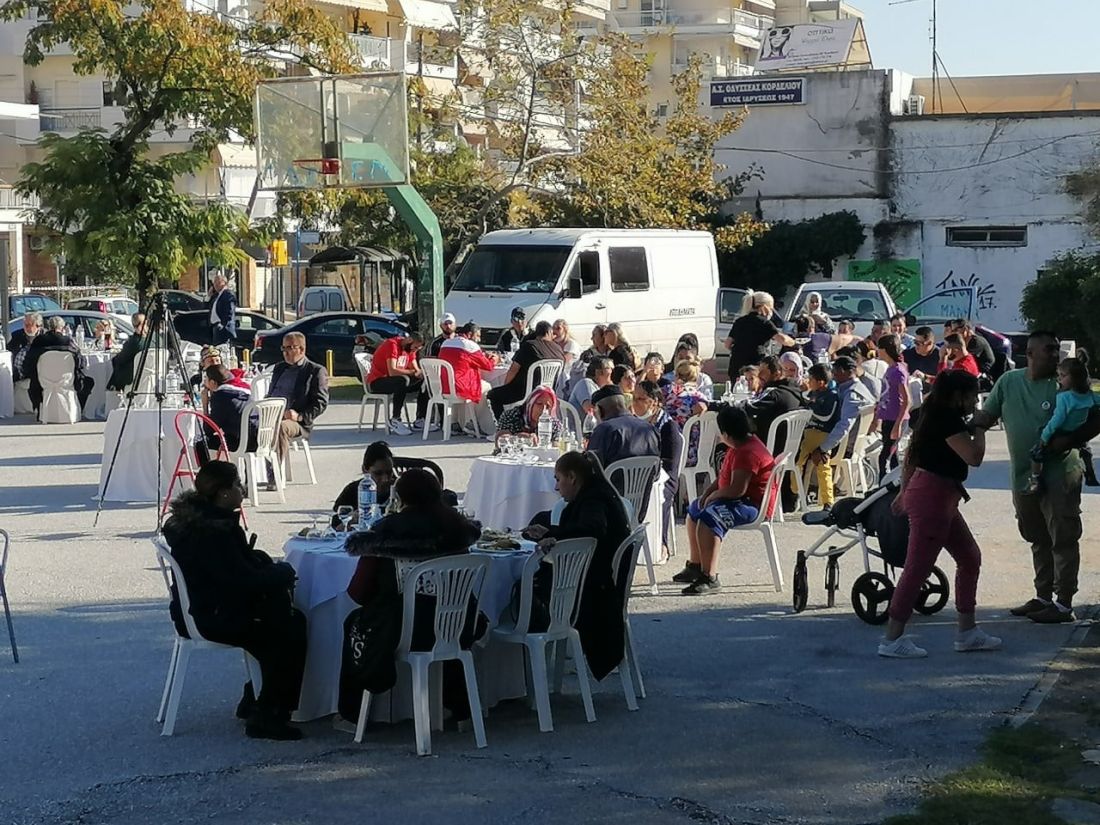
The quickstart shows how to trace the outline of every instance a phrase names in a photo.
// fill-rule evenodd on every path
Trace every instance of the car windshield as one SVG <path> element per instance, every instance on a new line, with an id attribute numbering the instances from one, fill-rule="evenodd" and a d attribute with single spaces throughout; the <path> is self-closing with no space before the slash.
<path id="1" fill-rule="evenodd" d="M 547 293 L 555 289 L 570 251 L 570 247 L 556 246 L 541 247 L 535 246 L 478 246 L 464 264 L 452 288 L 453 291 Z"/>
<path id="2" fill-rule="evenodd" d="M 876 290 L 856 290 L 819 288 L 815 285 L 814 292 L 821 294 L 822 310 L 833 319 L 846 319 L 856 321 L 872 321 L 878 319 L 885 320 L 889 313 L 881 294 Z M 806 302 L 811 289 L 801 293 L 790 318 L 793 318 L 806 311 Z"/>

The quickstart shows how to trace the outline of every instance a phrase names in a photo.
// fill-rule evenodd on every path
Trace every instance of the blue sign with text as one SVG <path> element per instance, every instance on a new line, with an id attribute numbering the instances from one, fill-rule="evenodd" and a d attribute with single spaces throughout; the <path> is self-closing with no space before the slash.
<path id="1" fill-rule="evenodd" d="M 711 80 L 710 85 L 710 105 L 714 107 L 805 104 L 805 78 L 776 77 L 764 78 L 751 78 L 725 79 Z"/>

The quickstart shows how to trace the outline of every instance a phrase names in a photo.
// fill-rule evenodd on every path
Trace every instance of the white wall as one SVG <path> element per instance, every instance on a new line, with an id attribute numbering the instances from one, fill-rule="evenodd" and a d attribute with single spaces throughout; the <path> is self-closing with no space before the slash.
<path id="1" fill-rule="evenodd" d="M 913 223 L 894 240 L 895 258 L 920 257 L 925 294 L 944 285 L 973 284 L 980 288 L 979 320 L 998 329 L 1015 330 L 1024 326 L 1017 313 L 1023 288 L 1054 255 L 1065 250 L 1097 246 L 1080 217 L 1081 205 L 1064 193 L 1065 176 L 1100 160 L 1097 137 L 1100 132 L 1100 116 L 1076 116 L 951 117 L 898 118 L 892 126 L 896 184 L 894 201 L 899 219 Z M 979 248 L 947 246 L 947 227 L 1027 226 L 1027 246 Z"/>

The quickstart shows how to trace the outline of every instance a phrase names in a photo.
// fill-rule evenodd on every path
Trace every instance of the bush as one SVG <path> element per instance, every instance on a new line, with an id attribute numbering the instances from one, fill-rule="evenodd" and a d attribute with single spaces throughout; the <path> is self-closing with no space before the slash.
<path id="1" fill-rule="evenodd" d="M 1100 254 L 1086 254 L 1078 252 L 1069 252 L 1058 256 L 1040 276 L 1025 287 L 1020 306 L 1021 315 L 1027 322 L 1030 329 L 1046 329 L 1057 333 L 1061 338 L 1075 340 L 1079 346 L 1087 348 L 1093 357 L 1092 367 L 1095 372 L 1100 365 L 1100 324 L 1095 320 L 1100 307 Z"/>

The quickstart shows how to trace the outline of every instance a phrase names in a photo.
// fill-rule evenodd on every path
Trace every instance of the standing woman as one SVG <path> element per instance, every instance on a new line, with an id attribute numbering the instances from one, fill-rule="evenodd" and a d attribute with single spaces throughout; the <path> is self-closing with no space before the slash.
<path id="1" fill-rule="evenodd" d="M 881 428 L 882 444 L 879 454 L 879 475 L 880 479 L 887 473 L 887 466 L 894 468 L 898 467 L 897 445 L 909 416 L 910 398 L 908 386 L 908 368 L 901 356 L 900 338 L 896 335 L 889 334 L 881 337 L 878 342 L 878 357 L 888 365 L 883 378 L 883 392 L 876 406 L 875 419 L 872 430 L 876 427 Z"/>
<path id="2" fill-rule="evenodd" d="M 730 381 L 735 383 L 743 367 L 758 364 L 767 353 L 762 349 L 772 341 L 780 346 L 792 347 L 796 346 L 795 341 L 780 330 L 771 320 L 775 309 L 774 298 L 768 293 L 760 291 L 750 292 L 745 297 L 742 307 L 742 315 L 734 321 L 730 333 L 725 342 L 730 351 L 729 370 Z"/>
<path id="3" fill-rule="evenodd" d="M 910 528 L 906 562 L 890 602 L 888 628 L 877 654 L 890 658 L 923 658 L 928 654 L 903 633 L 922 589 L 942 549 L 946 549 L 956 563 L 955 594 L 958 632 L 953 646 L 957 652 L 989 651 L 1001 649 L 1001 640 L 982 631 L 975 622 L 976 593 L 981 563 L 981 552 L 958 507 L 961 500 L 969 498 L 963 486 L 970 468 L 981 465 L 985 452 L 985 431 L 966 422 L 977 406 L 979 386 L 977 378 L 964 371 L 942 372 L 923 404 L 921 416 L 907 452 L 901 490 L 893 508 L 908 513 Z"/>

